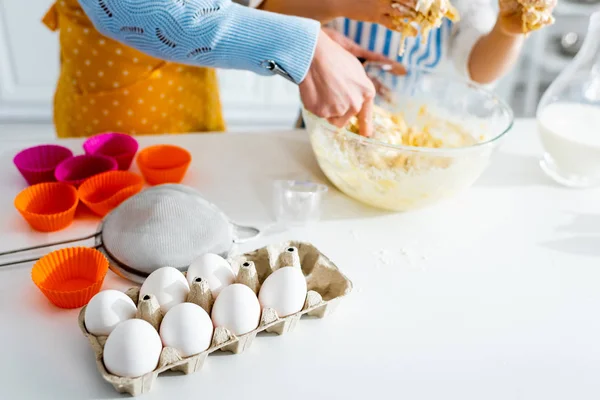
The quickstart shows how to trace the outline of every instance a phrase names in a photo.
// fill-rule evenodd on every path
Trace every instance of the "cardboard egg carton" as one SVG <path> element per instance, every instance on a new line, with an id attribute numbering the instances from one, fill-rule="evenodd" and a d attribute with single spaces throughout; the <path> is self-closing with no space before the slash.
<path id="1" fill-rule="evenodd" d="M 271 307 L 262 309 L 259 326 L 253 331 L 237 337 L 224 327 L 215 327 L 210 348 L 199 354 L 183 359 L 175 348 L 163 347 L 158 365 L 155 370 L 140 377 L 130 378 L 115 376 L 107 371 L 103 362 L 103 348 L 108 336 L 95 336 L 88 332 L 84 324 L 86 307 L 82 308 L 78 320 L 80 328 L 89 341 L 95 353 L 98 369 L 104 380 L 112 384 L 118 392 L 137 396 L 148 392 L 160 373 L 170 370 L 190 374 L 200 370 L 209 354 L 219 350 L 238 354 L 250 347 L 257 334 L 264 331 L 281 335 L 292 331 L 303 315 L 307 315 L 322 318 L 331 313 L 338 305 L 341 299 L 352 290 L 352 282 L 338 270 L 337 266 L 311 244 L 299 242 L 288 242 L 278 245 L 268 246 L 251 252 L 230 258 L 229 262 L 237 273 L 237 283 L 245 284 L 258 294 L 261 284 L 273 272 L 282 267 L 290 266 L 301 268 L 307 282 L 308 291 L 302 311 L 281 319 Z M 139 287 L 133 287 L 126 292 L 138 307 L 136 318 L 145 319 L 158 330 L 163 316 L 157 301 L 152 294 L 139 299 Z M 199 277 L 192 282 L 187 301 L 200 305 L 210 315 L 214 299 L 206 281 Z"/>

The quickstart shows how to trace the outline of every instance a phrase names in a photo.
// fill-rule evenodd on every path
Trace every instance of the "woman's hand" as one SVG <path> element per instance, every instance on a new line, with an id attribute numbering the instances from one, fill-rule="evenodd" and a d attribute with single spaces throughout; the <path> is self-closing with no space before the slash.
<path id="1" fill-rule="evenodd" d="M 504 34 L 511 35 L 519 35 L 529 33 L 531 29 L 527 27 L 532 25 L 538 27 L 549 25 L 553 21 L 552 16 L 552 12 L 556 5 L 556 0 L 499 0 L 499 11 L 498 24 Z M 526 12 L 529 7 L 533 12 Z M 529 23 L 524 23 L 524 12 L 525 14 L 525 20 Z"/>
<path id="2" fill-rule="evenodd" d="M 375 88 L 358 59 L 332 40 L 327 34 L 321 31 L 311 66 L 304 81 L 299 85 L 301 98 L 304 106 L 307 110 L 320 117 L 325 118 L 331 123 L 340 128 L 346 125 L 353 116 L 358 116 L 360 131 L 363 136 L 372 136 L 372 123 L 373 101 L 375 94 Z"/>

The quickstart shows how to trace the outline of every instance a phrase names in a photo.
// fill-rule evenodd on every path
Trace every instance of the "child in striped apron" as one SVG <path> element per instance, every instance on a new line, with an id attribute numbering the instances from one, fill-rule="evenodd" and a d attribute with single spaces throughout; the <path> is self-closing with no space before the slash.
<path id="1" fill-rule="evenodd" d="M 523 6 L 522 0 L 451 0 L 461 18 L 457 23 L 445 19 L 439 27 L 429 31 L 425 41 L 420 35 L 406 38 L 404 52 L 400 54 L 401 34 L 387 27 L 394 28 L 394 18 L 403 17 L 402 12 L 391 7 L 393 2 L 414 10 L 418 0 L 249 0 L 254 5 L 269 11 L 296 15 L 318 19 L 327 25 L 326 33 L 350 52 L 368 61 L 381 61 L 381 56 L 407 67 L 422 67 L 452 71 L 458 76 L 483 84 L 490 84 L 503 76 L 517 60 L 527 32 L 523 23 L 523 14 L 532 11 Z M 538 0 L 537 5 L 549 14 L 555 5 L 556 0 Z"/>

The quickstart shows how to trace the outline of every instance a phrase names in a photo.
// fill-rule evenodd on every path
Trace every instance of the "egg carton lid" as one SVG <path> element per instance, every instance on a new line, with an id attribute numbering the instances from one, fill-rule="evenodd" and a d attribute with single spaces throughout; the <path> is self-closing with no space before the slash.
<path id="1" fill-rule="evenodd" d="M 228 260 L 237 273 L 237 282 L 248 286 L 257 294 L 260 286 L 269 275 L 280 268 L 289 266 L 300 268 L 307 281 L 307 295 L 302 311 L 281 319 L 271 307 L 262 309 L 259 326 L 254 330 L 244 335 L 236 336 L 224 327 L 218 327 L 214 330 L 211 346 L 204 352 L 185 358 L 180 355 L 176 349 L 163 347 L 157 368 L 151 372 L 136 378 L 119 377 L 108 372 L 103 363 L 103 350 L 107 336 L 93 336 L 84 326 L 86 306 L 80 312 L 78 320 L 80 329 L 88 339 L 95 353 L 97 367 L 103 379 L 111 384 L 119 392 L 137 396 L 150 391 L 160 373 L 170 370 L 190 374 L 201 369 L 208 355 L 219 350 L 238 354 L 250 347 L 257 334 L 264 331 L 281 335 L 293 330 L 303 315 L 322 318 L 334 311 L 341 299 L 352 291 L 352 283 L 338 268 L 333 262 L 310 243 L 290 241 L 279 244 L 267 246 L 251 252 L 232 257 Z M 136 318 L 145 319 L 158 330 L 163 316 L 155 296 L 149 295 L 139 300 L 139 287 L 132 287 L 126 293 L 138 307 Z M 214 299 L 206 281 L 199 280 L 193 282 L 187 300 L 204 308 L 210 314 Z"/>

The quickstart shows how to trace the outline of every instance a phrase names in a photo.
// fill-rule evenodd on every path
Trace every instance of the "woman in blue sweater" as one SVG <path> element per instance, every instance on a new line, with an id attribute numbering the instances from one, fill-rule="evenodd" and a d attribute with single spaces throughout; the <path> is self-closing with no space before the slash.
<path id="1" fill-rule="evenodd" d="M 371 134 L 371 116 L 375 88 L 366 75 L 359 61 L 323 32 L 319 21 L 267 12 L 236 4 L 228 0 L 79 0 L 79 4 L 94 26 L 103 35 L 159 59 L 186 65 L 221 68 L 244 69 L 264 75 L 279 74 L 298 84 L 303 103 L 308 110 L 338 126 L 344 126 L 351 117 L 358 115 L 361 125 L 361 132 L 367 135 Z M 370 0 L 363 5 L 376 4 L 381 0 Z"/>

